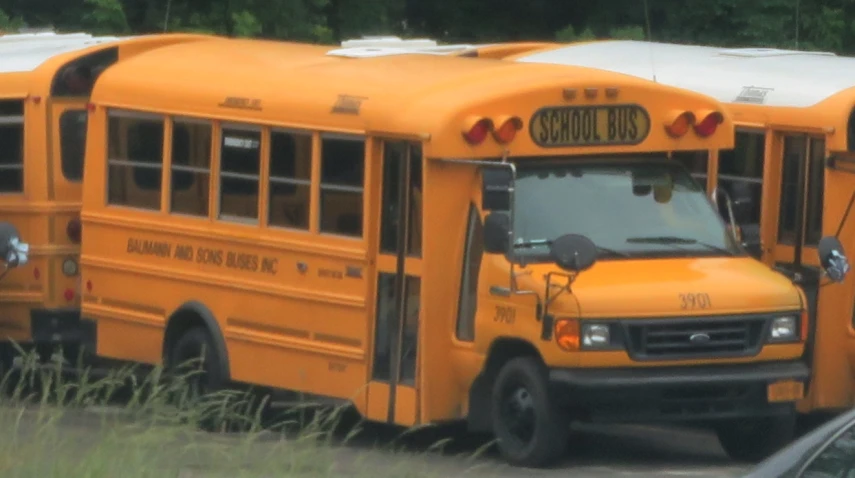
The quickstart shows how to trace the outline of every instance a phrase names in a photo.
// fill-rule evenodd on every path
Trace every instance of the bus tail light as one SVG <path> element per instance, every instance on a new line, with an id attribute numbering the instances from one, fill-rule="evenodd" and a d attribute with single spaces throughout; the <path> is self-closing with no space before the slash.
<path id="1" fill-rule="evenodd" d="M 580 328 L 579 321 L 574 319 L 561 319 L 556 321 L 554 328 L 554 333 L 556 341 L 559 347 L 566 351 L 574 351 L 579 350 L 580 342 Z"/>
<path id="2" fill-rule="evenodd" d="M 714 111 L 704 111 L 697 116 L 703 119 L 699 122 L 693 125 L 696 134 L 701 137 L 708 137 L 715 133 L 717 126 L 724 121 L 724 117 L 720 112 Z"/>
<path id="3" fill-rule="evenodd" d="M 87 109 L 89 112 L 93 112 L 96 110 L 96 106 L 95 103 L 90 102 L 88 103 L 87 104 Z"/>
<path id="4" fill-rule="evenodd" d="M 77 217 L 68 221 L 66 229 L 66 233 L 70 241 L 76 244 L 79 244 L 81 240 L 81 232 L 82 230 L 80 221 Z"/>
<path id="5" fill-rule="evenodd" d="M 671 137 L 678 138 L 684 136 L 695 122 L 695 117 L 693 113 L 689 111 L 674 111 L 666 117 L 665 127 L 666 131 Z"/>
<path id="6" fill-rule="evenodd" d="M 467 143 L 471 145 L 479 145 L 485 140 L 493 128 L 493 123 L 489 118 L 477 117 L 471 117 L 466 120 L 463 132 L 463 136 Z"/>
<path id="7" fill-rule="evenodd" d="M 496 141 L 502 144 L 510 143 L 514 138 L 517 132 L 523 128 L 523 122 L 518 116 L 502 116 L 493 124 L 499 124 L 498 128 L 493 130 L 493 134 Z"/>

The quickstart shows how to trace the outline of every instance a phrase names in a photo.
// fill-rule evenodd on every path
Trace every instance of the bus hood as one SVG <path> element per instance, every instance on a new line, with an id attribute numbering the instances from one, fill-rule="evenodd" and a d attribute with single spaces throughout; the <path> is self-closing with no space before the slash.
<path id="1" fill-rule="evenodd" d="M 571 287 L 573 295 L 563 292 L 550 307 L 551 313 L 560 314 L 560 310 L 575 311 L 579 307 L 582 318 L 659 317 L 697 315 L 719 315 L 801 310 L 802 303 L 799 291 L 789 279 L 753 258 L 729 257 L 725 258 L 687 258 L 602 260 L 577 276 Z M 521 285 L 534 286 L 541 294 L 545 289 L 545 274 L 557 271 L 554 264 L 537 264 L 525 268 L 532 273 Z M 552 282 L 560 284 L 561 278 L 553 275 Z"/>

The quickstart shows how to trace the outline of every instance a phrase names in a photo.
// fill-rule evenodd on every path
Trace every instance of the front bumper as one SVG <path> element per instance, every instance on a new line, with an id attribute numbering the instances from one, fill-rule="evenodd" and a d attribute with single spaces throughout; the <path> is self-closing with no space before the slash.
<path id="1" fill-rule="evenodd" d="M 651 368 L 601 369 L 550 369 L 549 374 L 550 387 L 559 404 L 598 422 L 699 421 L 784 414 L 794 410 L 794 402 L 770 403 L 767 398 L 767 385 L 784 380 L 807 381 L 810 374 L 808 367 L 800 361 L 789 362 L 759 363 L 732 365 Z"/>

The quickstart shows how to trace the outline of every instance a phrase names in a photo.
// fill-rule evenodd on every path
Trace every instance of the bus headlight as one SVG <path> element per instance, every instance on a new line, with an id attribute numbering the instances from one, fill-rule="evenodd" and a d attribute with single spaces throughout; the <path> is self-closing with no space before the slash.
<path id="1" fill-rule="evenodd" d="M 582 329 L 582 346 L 586 348 L 602 348 L 609 347 L 611 343 L 610 330 L 608 325 L 602 324 L 583 324 Z"/>
<path id="2" fill-rule="evenodd" d="M 771 325 L 769 339 L 771 342 L 792 341 L 796 340 L 798 337 L 798 321 L 796 316 L 786 316 L 773 319 Z"/>

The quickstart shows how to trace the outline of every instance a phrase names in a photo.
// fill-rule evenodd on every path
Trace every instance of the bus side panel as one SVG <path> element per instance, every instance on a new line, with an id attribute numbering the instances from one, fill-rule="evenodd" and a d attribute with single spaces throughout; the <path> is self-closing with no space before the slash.
<path id="1" fill-rule="evenodd" d="M 47 140 L 44 129 L 45 119 L 44 107 L 29 101 L 24 101 L 23 182 L 23 192 L 11 192 L 0 194 L 0 220 L 11 222 L 18 230 L 22 241 L 30 245 L 29 262 L 25 265 L 10 271 L 0 286 L 0 304 L 2 308 L 0 315 L 0 340 L 10 339 L 20 343 L 31 342 L 30 321 L 31 311 L 40 309 L 50 293 L 50 260 L 51 248 L 50 211 L 46 186 L 48 180 L 46 176 Z M 0 154 L 10 154 L 4 150 Z"/>
<path id="2" fill-rule="evenodd" d="M 91 299 L 83 304 L 84 315 L 98 319 L 98 354 L 119 359 L 159 364 L 162 354 L 163 329 L 167 318 L 186 302 L 199 301 L 211 310 L 225 336 L 233 380 L 351 400 L 365 385 L 367 336 L 365 301 L 368 260 L 351 250 L 337 251 L 330 245 L 323 253 L 316 247 L 311 252 L 305 243 L 289 246 L 284 239 L 276 243 L 225 238 L 201 226 L 197 231 L 177 230 L 172 221 L 158 221 L 157 227 L 144 224 L 141 213 L 139 223 L 116 216 L 87 217 L 84 251 L 84 280 L 92 283 Z M 362 268 L 362 277 L 351 277 L 343 271 Z M 127 218 L 138 215 L 128 210 Z"/>
<path id="3" fill-rule="evenodd" d="M 842 284 L 822 287 L 817 308 L 815 334 L 813 372 L 807 403 L 800 403 L 800 409 L 838 409 L 850 407 L 855 399 L 855 352 L 855 321 L 853 317 L 853 296 L 855 277 L 850 273 Z M 855 250 L 855 216 L 845 218 L 849 204 L 855 194 L 855 173 L 826 169 L 825 177 L 823 235 L 835 235 L 842 222 L 843 227 L 838 236 L 847 252 Z"/>

